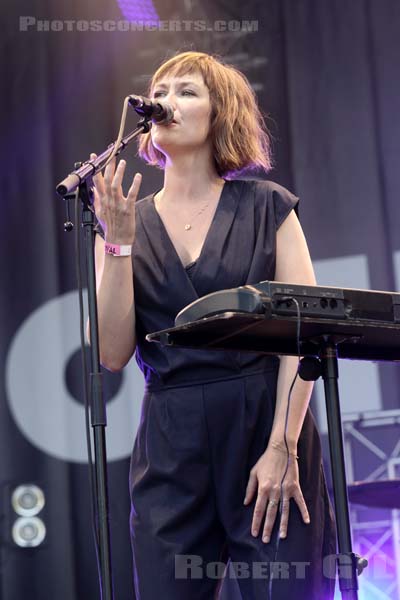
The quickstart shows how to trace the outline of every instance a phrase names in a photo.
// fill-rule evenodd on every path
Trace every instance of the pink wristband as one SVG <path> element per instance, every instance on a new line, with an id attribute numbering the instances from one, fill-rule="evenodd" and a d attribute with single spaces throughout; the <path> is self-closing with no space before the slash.
<path id="1" fill-rule="evenodd" d="M 131 245 L 122 245 L 107 243 L 106 241 L 105 246 L 105 253 L 114 256 L 130 256 L 132 252 L 132 248 Z"/>

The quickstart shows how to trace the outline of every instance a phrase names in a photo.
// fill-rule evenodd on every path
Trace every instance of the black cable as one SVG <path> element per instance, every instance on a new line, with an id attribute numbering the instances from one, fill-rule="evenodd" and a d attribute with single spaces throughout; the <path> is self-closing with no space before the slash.
<path id="1" fill-rule="evenodd" d="M 79 205 L 79 194 L 76 192 L 75 201 L 75 239 L 76 275 L 78 288 L 80 323 L 81 360 L 83 384 L 83 395 L 85 411 L 85 424 L 87 448 L 89 476 L 89 484 L 91 507 L 91 516 L 92 532 L 94 540 L 95 551 L 98 573 L 100 573 L 99 544 L 99 535 L 97 523 L 97 508 L 95 500 L 95 496 L 96 487 L 92 452 L 89 407 L 91 405 L 90 390 L 88 383 L 88 376 L 85 341 L 85 331 L 83 301 L 83 293 L 81 263 L 81 235 Z"/>
<path id="2" fill-rule="evenodd" d="M 300 361 L 301 358 L 300 353 L 300 335 L 301 323 L 300 306 L 296 298 L 292 297 L 285 297 L 279 300 L 279 303 L 286 302 L 289 300 L 295 303 L 297 312 L 296 342 L 297 348 L 298 362 L 296 372 L 289 389 L 287 406 L 285 418 L 284 439 L 287 455 L 287 461 L 285 470 L 280 483 L 280 497 L 282 501 L 283 495 L 283 483 L 287 473 L 289 466 L 290 455 L 287 440 L 287 430 L 290 405 L 292 391 L 293 389 L 299 373 Z M 273 565 L 276 563 L 279 549 L 280 539 L 279 532 L 281 527 L 277 527 L 277 532 L 275 546 Z M 270 569 L 269 586 L 269 600 L 273 599 L 272 593 L 273 579 L 273 568 Z M 282 502 L 280 500 L 279 513 L 280 521 L 282 517 Z"/>

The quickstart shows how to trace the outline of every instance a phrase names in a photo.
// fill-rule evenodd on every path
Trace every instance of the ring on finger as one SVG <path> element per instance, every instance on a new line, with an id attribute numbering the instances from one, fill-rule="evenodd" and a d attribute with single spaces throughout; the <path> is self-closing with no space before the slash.
<path id="1" fill-rule="evenodd" d="M 279 503 L 280 502 L 272 499 L 270 499 L 268 505 L 269 506 L 273 507 L 278 505 Z"/>

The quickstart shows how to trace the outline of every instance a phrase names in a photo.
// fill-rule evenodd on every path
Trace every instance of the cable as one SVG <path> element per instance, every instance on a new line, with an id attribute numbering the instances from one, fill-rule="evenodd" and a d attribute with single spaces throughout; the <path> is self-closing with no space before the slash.
<path id="1" fill-rule="evenodd" d="M 121 117 L 119 133 L 115 142 L 113 143 L 114 147 L 112 152 L 104 164 L 101 168 L 102 170 L 110 163 L 117 153 L 118 149 L 124 133 L 127 113 L 129 101 L 129 96 L 124 99 L 123 109 Z"/>
<path id="2" fill-rule="evenodd" d="M 300 361 L 301 358 L 300 353 L 300 338 L 301 320 L 300 307 L 296 298 L 292 297 L 285 297 L 279 300 L 279 303 L 286 302 L 289 300 L 295 303 L 297 312 L 296 341 L 298 360 L 296 372 L 289 389 L 287 406 L 285 418 L 284 439 L 287 455 L 287 461 L 285 470 L 280 483 L 280 497 L 282 500 L 283 494 L 283 483 L 287 473 L 289 466 L 290 455 L 287 440 L 287 429 L 291 398 L 292 391 L 293 389 L 299 373 Z M 278 527 L 276 538 L 273 565 L 277 560 L 280 542 L 279 529 Z M 273 599 L 272 593 L 273 581 L 273 569 L 270 569 L 269 586 L 268 594 L 269 600 Z M 280 521 L 282 517 L 282 502 L 281 500 L 279 511 Z"/>

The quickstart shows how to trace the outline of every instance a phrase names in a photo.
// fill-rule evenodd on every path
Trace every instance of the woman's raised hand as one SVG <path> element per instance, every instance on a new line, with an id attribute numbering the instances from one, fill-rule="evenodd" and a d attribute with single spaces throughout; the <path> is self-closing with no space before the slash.
<path id="1" fill-rule="evenodd" d="M 123 197 L 122 182 L 126 166 L 126 161 L 120 160 L 116 169 L 116 160 L 115 158 L 105 167 L 104 176 L 99 172 L 93 177 L 94 187 L 94 207 L 97 218 L 104 231 L 106 241 L 113 244 L 126 245 L 132 245 L 135 237 L 135 204 L 140 188 L 142 177 L 140 173 L 136 173 L 134 177 L 130 188 L 127 197 Z M 91 159 L 95 159 L 96 155 L 91 153 Z"/>

